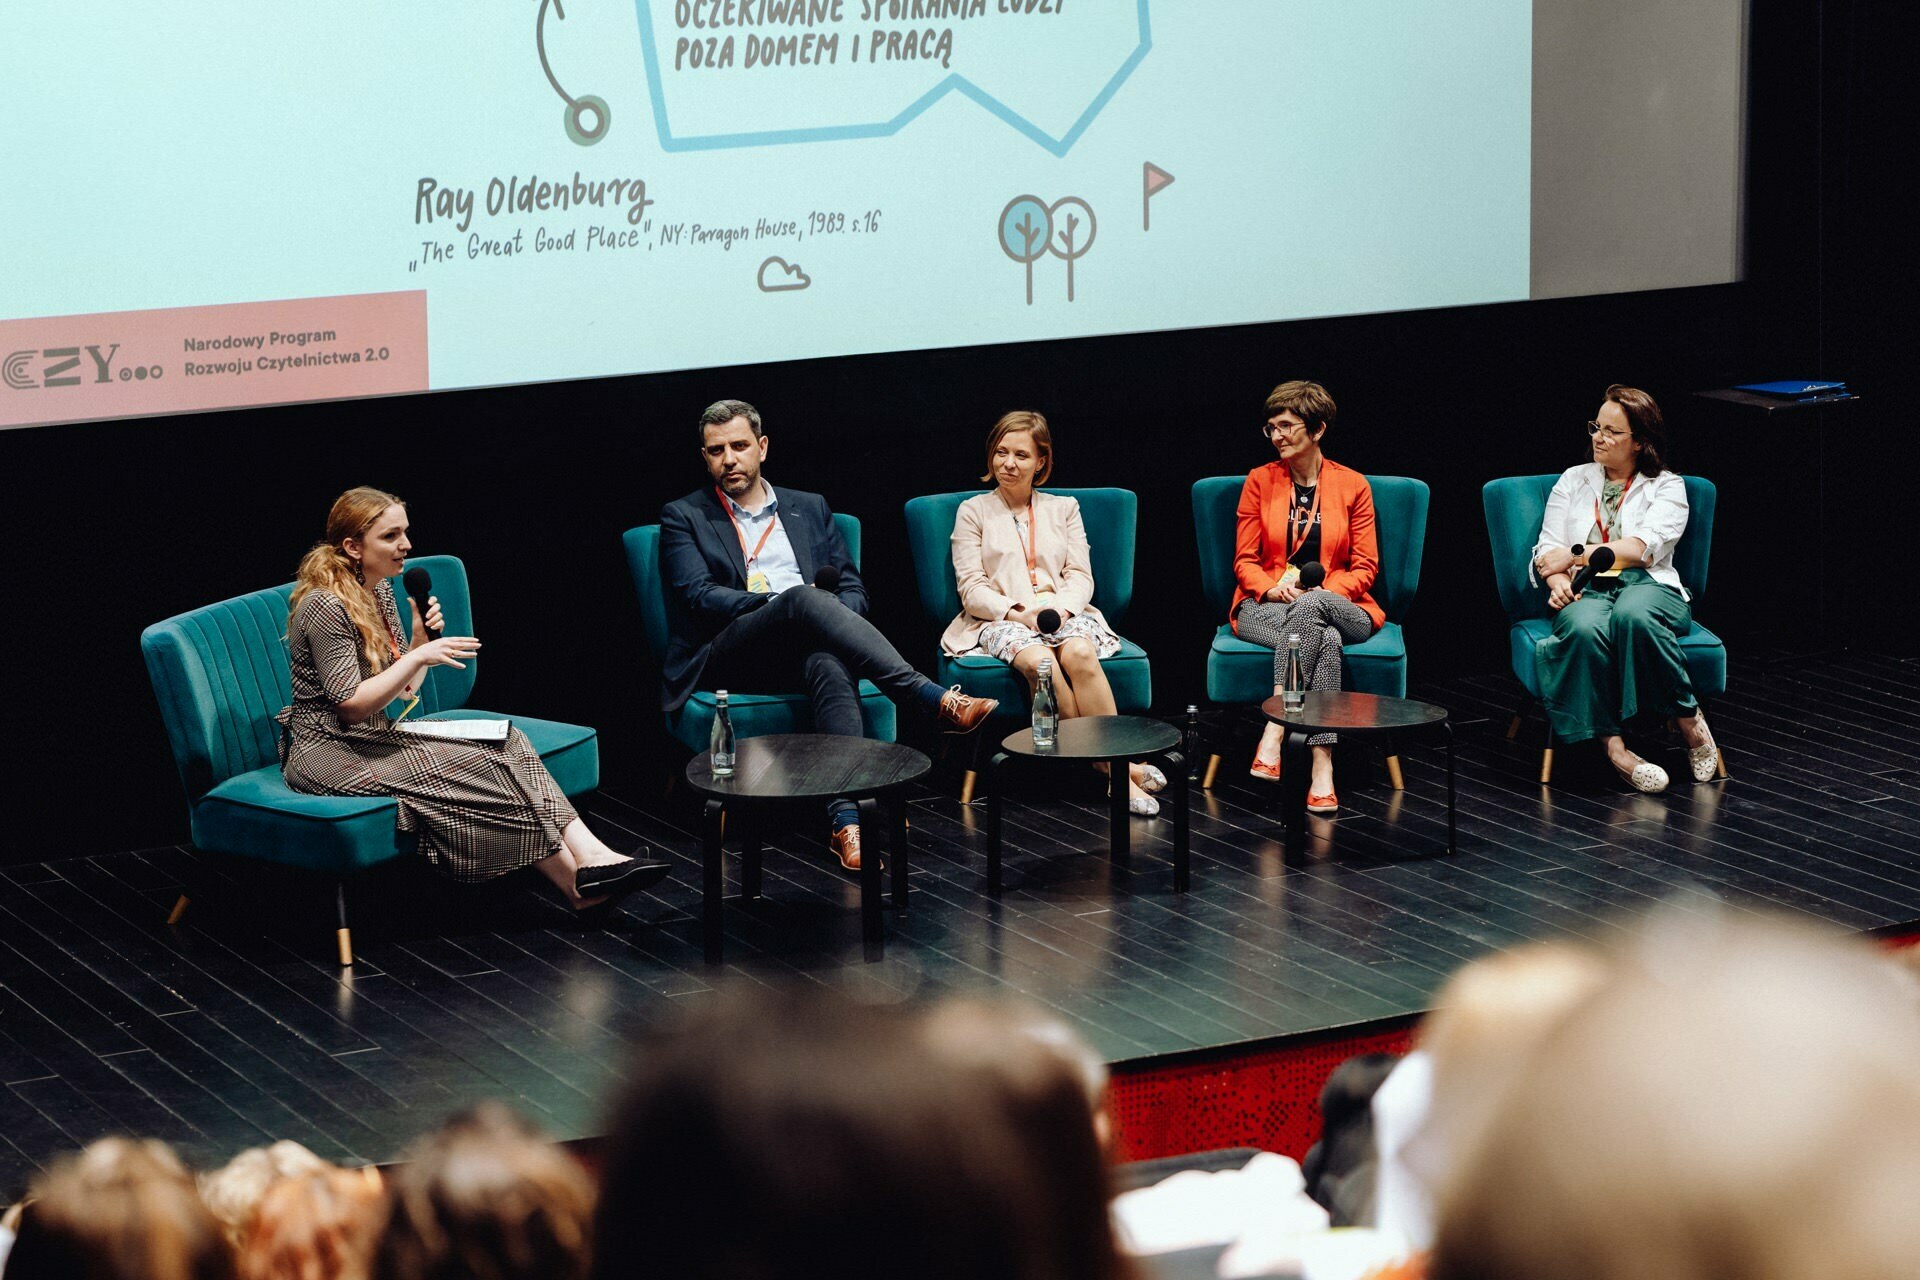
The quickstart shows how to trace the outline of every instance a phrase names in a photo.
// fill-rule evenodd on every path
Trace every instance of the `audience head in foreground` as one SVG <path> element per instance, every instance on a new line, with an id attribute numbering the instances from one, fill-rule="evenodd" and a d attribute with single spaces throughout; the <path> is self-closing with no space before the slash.
<path id="1" fill-rule="evenodd" d="M 1655 912 L 1614 960 L 1602 985 L 1545 1035 L 1518 1071 L 1473 1151 L 1461 1152 L 1455 1176 L 1442 1190 L 1434 1280 L 1694 1280 L 1698 1278 L 1865 1280 L 1914 1274 L 1920 1242 L 1920 1021 L 1909 985 L 1868 942 L 1692 904 Z"/>
<path id="2" fill-rule="evenodd" d="M 971 1056 L 930 1050 L 926 1019 L 903 1010 L 871 1008 L 823 996 L 787 992 L 768 998 L 727 1000 L 676 1033 L 649 1043 L 615 1127 L 616 1143 L 603 1184 L 595 1251 L 597 1276 L 719 1280 L 788 1276 L 954 1280 L 1104 1280 L 1125 1274 L 1105 1210 L 1105 1177 L 1084 1092 L 1062 1060 L 1033 1041 L 1009 1043 L 1009 1062 L 990 1067 Z"/>
<path id="3" fill-rule="evenodd" d="M 270 1189 L 284 1179 L 328 1172 L 336 1167 L 297 1142 L 282 1139 L 268 1146 L 251 1148 L 238 1154 L 219 1169 L 199 1176 L 198 1183 L 202 1199 L 223 1227 L 230 1242 L 238 1249 L 245 1241 L 259 1207 Z"/>
<path id="4" fill-rule="evenodd" d="M 366 1280 L 371 1253 L 383 1218 L 379 1173 L 371 1168 L 352 1170 L 328 1167 L 274 1181 L 261 1200 L 237 1257 L 240 1280 Z"/>
<path id="5" fill-rule="evenodd" d="M 375 1280 L 583 1280 L 589 1270 L 594 1191 L 590 1178 L 573 1157 L 501 1103 L 485 1103 L 457 1117 L 416 1144 L 388 1179 L 388 1219 L 373 1262 Z"/>
<path id="6" fill-rule="evenodd" d="M 234 1274 L 231 1250 L 219 1224 L 201 1200 L 192 1176 L 165 1143 L 108 1137 L 58 1161 L 34 1183 L 6 1269 L 7 1280 L 231 1280 Z"/>

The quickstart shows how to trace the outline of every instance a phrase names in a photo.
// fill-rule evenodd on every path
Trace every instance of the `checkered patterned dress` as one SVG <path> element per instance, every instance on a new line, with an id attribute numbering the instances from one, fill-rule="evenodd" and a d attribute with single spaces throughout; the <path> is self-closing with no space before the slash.
<path id="1" fill-rule="evenodd" d="M 419 849 L 436 868 L 460 882 L 479 882 L 531 864 L 562 848 L 561 832 L 577 816 L 525 736 L 514 727 L 503 744 L 420 737 L 396 729 L 383 713 L 353 725 L 342 723 L 335 710 L 371 673 L 361 652 L 361 638 L 341 600 L 328 590 L 309 592 L 288 628 L 293 704 L 278 717 L 288 733 L 282 774 L 294 790 L 310 794 L 395 796 L 399 804 L 398 830 L 417 833 Z M 407 648 L 391 586 L 384 579 L 374 588 L 379 608 L 393 636 Z"/>

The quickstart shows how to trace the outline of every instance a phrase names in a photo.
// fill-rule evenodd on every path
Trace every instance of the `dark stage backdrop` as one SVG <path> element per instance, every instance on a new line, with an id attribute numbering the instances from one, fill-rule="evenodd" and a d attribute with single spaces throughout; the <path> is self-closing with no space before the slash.
<path id="1" fill-rule="evenodd" d="M 650 785 L 671 762 L 618 536 L 702 481 L 691 422 L 709 400 L 735 395 L 761 407 L 773 442 L 766 474 L 777 484 L 816 490 L 867 524 L 865 563 L 880 625 L 926 667 L 936 634 L 917 617 L 900 508 L 912 495 L 971 486 L 988 425 L 1010 407 L 1039 408 L 1055 425 L 1059 485 L 1125 485 L 1141 495 L 1136 602 L 1126 630 L 1154 655 L 1156 703 L 1170 713 L 1201 696 L 1210 618 L 1199 601 L 1188 489 L 1198 476 L 1243 472 L 1272 455 L 1256 431 L 1266 390 L 1287 376 L 1322 379 L 1342 405 L 1327 451 L 1364 472 L 1421 476 L 1434 488 L 1422 591 L 1407 628 L 1414 680 L 1504 668 L 1506 648 L 1480 509 L 1480 485 L 1498 475 L 1557 470 L 1581 456 L 1584 424 L 1611 379 L 1649 387 L 1667 408 L 1679 468 L 1712 476 L 1753 462 L 1756 434 L 1709 423 L 1687 393 L 1761 376 L 1848 376 L 1887 383 L 1901 352 L 1866 338 L 1865 314 L 1887 302 L 1884 263 L 1865 261 L 1870 247 L 1891 247 L 1894 215 L 1862 212 L 1865 193 L 1792 178 L 1809 154 L 1857 176 L 1874 142 L 1840 138 L 1863 87 L 1809 82 L 1803 55 L 1832 23 L 1853 37 L 1824 47 L 1911 99 L 1890 54 L 1869 49 L 1848 6 L 1756 6 L 1752 47 L 1747 280 L 1740 285 L 1230 329 L 870 357 L 0 433 L 0 469 L 9 479 L 13 588 L 5 637 L 8 708 L 0 862 L 163 844 L 186 837 L 185 811 L 136 641 L 146 623 L 287 578 L 341 488 L 371 482 L 409 499 L 418 553 L 456 553 L 468 562 L 484 651 L 476 705 L 598 725 L 608 786 Z M 1700 616 L 1750 653 L 1769 640 L 1779 602 L 1731 592 L 1707 598 Z M 1876 441 L 1897 424 L 1861 414 L 1850 429 Z M 1722 490 L 1723 519 L 1758 498 Z M 719 311 L 685 316 L 692 327 L 727 325 Z"/>

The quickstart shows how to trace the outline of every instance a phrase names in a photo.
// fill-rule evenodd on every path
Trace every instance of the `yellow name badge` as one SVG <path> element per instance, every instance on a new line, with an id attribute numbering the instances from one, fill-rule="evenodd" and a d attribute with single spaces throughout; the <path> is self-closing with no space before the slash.
<path id="1" fill-rule="evenodd" d="M 1300 577 L 1300 571 L 1297 566 L 1289 564 L 1281 574 L 1278 585 L 1283 588 L 1288 588 L 1297 585 Z"/>
<path id="2" fill-rule="evenodd" d="M 769 580 L 763 572 L 755 570 L 750 572 L 747 581 L 747 589 L 750 593 L 761 594 L 770 593 L 771 589 Z"/>

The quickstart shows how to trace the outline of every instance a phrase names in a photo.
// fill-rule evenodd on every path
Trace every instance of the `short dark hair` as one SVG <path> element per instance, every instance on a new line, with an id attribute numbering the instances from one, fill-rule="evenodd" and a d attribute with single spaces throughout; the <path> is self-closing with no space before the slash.
<path id="1" fill-rule="evenodd" d="M 1308 428 L 1309 434 L 1317 438 L 1325 428 L 1333 425 L 1337 417 L 1337 405 L 1325 388 L 1316 382 L 1304 380 L 1291 380 L 1276 386 L 1266 399 L 1266 410 L 1270 416 L 1282 411 L 1289 411 L 1299 416 Z"/>
<path id="2" fill-rule="evenodd" d="M 1612 384 L 1606 389 L 1605 399 L 1620 406 L 1628 420 L 1632 439 L 1643 446 L 1636 459 L 1637 470 L 1641 475 L 1656 476 L 1666 469 L 1668 443 L 1662 413 L 1654 398 L 1646 391 L 1621 384 Z"/>
<path id="3" fill-rule="evenodd" d="M 748 421 L 756 438 L 764 436 L 762 418 L 756 409 L 745 401 L 733 399 L 722 399 L 708 406 L 700 415 L 697 430 L 700 446 L 706 446 L 705 431 L 710 426 L 721 426 L 741 416 Z"/>
<path id="4" fill-rule="evenodd" d="M 867 1006 L 829 992 L 789 991 L 731 994 L 693 1015 L 685 1026 L 642 1044 L 632 1085 L 616 1119 L 596 1223 L 595 1280 L 650 1274 L 696 1280 L 775 1275 L 836 1275 L 854 1280 L 913 1275 L 919 1280 L 1124 1280 L 1130 1269 L 1113 1248 L 1100 1169 L 1084 1098 L 1062 1070 L 1077 1108 L 1073 1150 L 1084 1154 L 1076 1189 L 1062 1188 L 1062 1162 L 1035 1158 L 1034 1147 L 1056 1135 L 1022 1131 L 1027 1114 L 1009 1105 L 992 1075 L 930 1049 L 918 1018 L 904 1009 Z M 1090 1188 L 1098 1214 L 1077 1213 Z"/>

